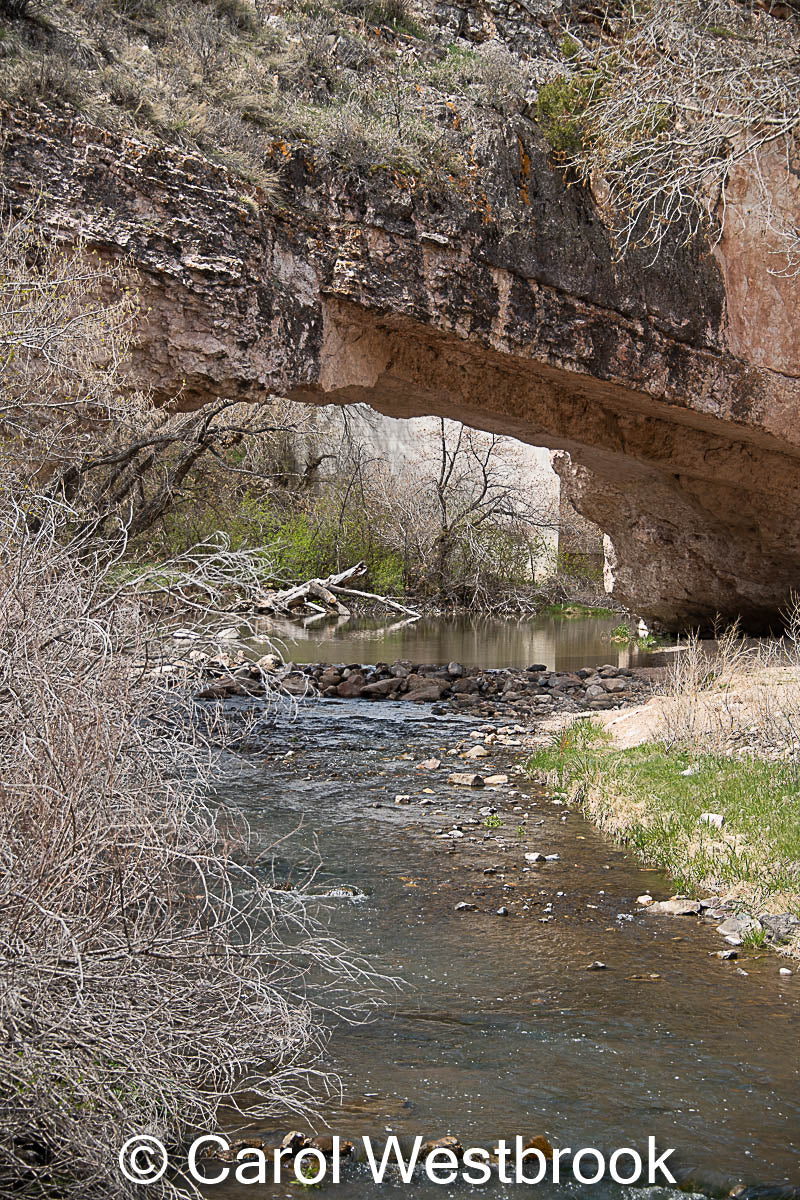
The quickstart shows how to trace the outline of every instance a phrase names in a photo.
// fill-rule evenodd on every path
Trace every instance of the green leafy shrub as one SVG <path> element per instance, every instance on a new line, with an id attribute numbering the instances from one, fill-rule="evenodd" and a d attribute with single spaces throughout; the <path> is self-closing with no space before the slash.
<path id="1" fill-rule="evenodd" d="M 591 135 L 584 117 L 590 101 L 596 96 L 600 78 L 594 74 L 569 76 L 561 75 L 546 84 L 540 89 L 536 103 L 537 119 L 550 146 L 559 156 L 568 157 L 585 151 L 591 143 Z"/>

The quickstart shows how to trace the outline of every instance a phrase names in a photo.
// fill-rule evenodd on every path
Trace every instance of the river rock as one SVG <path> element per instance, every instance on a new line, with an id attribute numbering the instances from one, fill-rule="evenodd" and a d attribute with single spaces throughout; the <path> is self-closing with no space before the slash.
<path id="1" fill-rule="evenodd" d="M 291 1131 L 286 1134 L 281 1143 L 281 1149 L 287 1149 L 293 1154 L 297 1153 L 308 1146 L 309 1142 L 308 1136 L 299 1131 Z"/>
<path id="2" fill-rule="evenodd" d="M 334 1148 L 333 1135 L 327 1134 L 320 1134 L 312 1138 L 308 1143 L 309 1147 L 320 1151 L 327 1157 L 333 1156 Z M 355 1148 L 353 1143 L 347 1140 L 342 1138 L 339 1143 L 339 1149 L 340 1155 L 348 1156 L 353 1153 Z"/>
<path id="3" fill-rule="evenodd" d="M 791 969 L 783 967 L 779 968 L 779 975 L 786 977 L 790 977 L 793 973 Z"/>
<path id="4" fill-rule="evenodd" d="M 447 685 L 425 679 L 421 679 L 409 687 L 409 691 L 402 696 L 402 700 L 420 703 L 437 701 L 441 699 L 444 692 L 448 690 Z"/>
<path id="5" fill-rule="evenodd" d="M 299 673 L 291 673 L 281 679 L 280 684 L 281 690 L 288 695 L 296 697 L 301 697 L 307 694 L 310 690 L 309 682 L 303 674 Z"/>
<path id="6" fill-rule="evenodd" d="M 697 915 L 702 911 L 698 901 L 676 897 L 665 901 L 655 902 L 648 907 L 648 912 L 653 913 L 680 916 Z"/>
<path id="7" fill-rule="evenodd" d="M 508 775 L 502 774 L 495 774 L 484 778 L 484 783 L 489 786 L 499 786 L 508 783 L 509 778 Z"/>
<path id="8" fill-rule="evenodd" d="M 449 1150 L 459 1158 L 464 1154 L 463 1147 L 458 1138 L 452 1135 L 451 1134 L 425 1142 L 421 1148 L 421 1157 L 424 1159 L 437 1150 Z"/>
<path id="9" fill-rule="evenodd" d="M 800 920 L 794 915 L 790 913 L 785 913 L 774 915 L 761 915 L 760 924 L 766 931 L 768 940 L 780 943 L 789 942 L 796 934 L 800 934 Z"/>
<path id="10" fill-rule="evenodd" d="M 545 855 L 538 852 L 529 852 L 524 855 L 525 860 L 530 863 L 540 863 L 546 861 Z"/>
<path id="11" fill-rule="evenodd" d="M 441 765 L 441 760 L 434 758 L 430 759 L 424 760 L 417 764 L 417 770 L 437 770 Z"/>
<path id="12" fill-rule="evenodd" d="M 447 672 L 450 677 L 456 679 L 461 678 L 465 673 L 464 667 L 459 663 L 455 661 L 451 661 L 447 667 Z"/>
<path id="13" fill-rule="evenodd" d="M 360 671 L 350 671 L 344 679 L 337 687 L 337 694 L 344 698 L 355 698 L 359 697 L 366 682 L 365 676 Z"/>
<path id="14" fill-rule="evenodd" d="M 485 782 L 483 777 L 479 774 L 471 773 L 456 772 L 448 775 L 448 782 L 453 785 L 469 787 L 483 787 Z"/>
<path id="15" fill-rule="evenodd" d="M 654 905 L 654 898 L 648 894 L 644 894 L 637 897 L 636 903 L 644 907 L 648 907 Z"/>
<path id="16" fill-rule="evenodd" d="M 529 1139 L 523 1146 L 523 1150 L 539 1150 L 547 1160 L 552 1160 L 554 1155 L 554 1148 L 548 1139 L 541 1135 L 537 1135 Z"/>
<path id="17" fill-rule="evenodd" d="M 469 695 L 478 693 L 479 689 L 479 685 L 475 679 L 470 677 L 456 679 L 450 688 L 454 695 Z"/>
<path id="18" fill-rule="evenodd" d="M 473 911 L 477 911 L 477 903 L 463 901 L 455 904 L 455 911 L 460 912 Z"/>
<path id="19" fill-rule="evenodd" d="M 465 752 L 463 756 L 466 759 L 476 759 L 488 757 L 489 753 L 483 745 L 475 745 Z"/>
<path id="20" fill-rule="evenodd" d="M 729 918 L 716 927 L 718 932 L 725 938 L 743 939 L 749 933 L 761 928 L 760 921 L 748 916 L 745 915 L 741 916 L 734 916 Z"/>
<path id="21" fill-rule="evenodd" d="M 397 690 L 398 682 L 395 678 L 390 678 L 367 684 L 361 689 L 360 694 L 363 697 L 378 699 L 384 698 L 390 695 L 393 691 Z"/>
<path id="22" fill-rule="evenodd" d="M 224 699 L 232 696 L 244 694 L 244 688 L 242 683 L 230 677 L 215 681 L 196 693 L 195 698 L 201 700 Z"/>

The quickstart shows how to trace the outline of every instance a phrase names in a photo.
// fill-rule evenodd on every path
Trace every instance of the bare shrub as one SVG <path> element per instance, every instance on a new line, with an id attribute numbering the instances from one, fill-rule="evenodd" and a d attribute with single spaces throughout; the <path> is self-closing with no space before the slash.
<path id="1" fill-rule="evenodd" d="M 296 1111 L 336 1084 L 320 1070 L 324 1013 L 333 1008 L 350 1014 L 372 991 L 372 977 L 329 935 L 302 883 L 289 891 L 272 877 L 269 851 L 255 858 L 246 826 L 232 813 L 208 802 L 218 748 L 227 742 L 225 725 L 197 717 L 190 665 L 164 672 L 157 619 L 163 599 L 214 610 L 229 584 L 256 578 L 252 558 L 211 543 L 141 572 L 125 560 L 131 509 L 124 500 L 105 524 L 92 519 L 79 481 L 98 450 L 113 456 L 113 438 L 126 438 L 137 415 L 149 416 L 145 397 L 125 397 L 116 380 L 136 311 L 132 293 L 102 298 L 103 288 L 119 291 L 120 275 L 79 255 L 67 258 L 32 237 L 27 223 L 7 224 L 0 283 L 3 423 L 0 427 L 0 1050 L 0 1193 L 88 1197 L 123 1196 L 132 1190 L 118 1171 L 116 1156 L 127 1135 L 148 1131 L 174 1148 L 197 1129 L 213 1129 L 223 1105 L 228 1125 Z M 122 462 L 105 463 L 104 485 L 111 493 L 142 446 L 122 442 Z M 166 1178 L 154 1186 L 156 1195 L 176 1195 L 182 1181 Z M 146 438 L 152 453 L 160 444 L 151 431 Z"/>
<path id="2" fill-rule="evenodd" d="M 800 131 L 800 102 L 797 83 L 800 54 L 800 27 L 793 12 L 779 19 L 763 5 L 744 5 L 731 0 L 660 0 L 652 4 L 627 6 L 616 35 L 584 47 L 577 27 L 568 38 L 570 72 L 550 87 L 560 86 L 554 129 L 558 147 L 617 216 L 621 249 L 637 245 L 660 249 L 667 234 L 690 238 L 701 230 L 718 233 L 724 225 L 726 190 L 736 167 L 748 175 L 755 190 L 755 209 L 769 231 L 775 271 L 795 272 L 800 266 L 800 235 L 795 212 L 775 202 L 778 191 L 791 188 Z M 767 159 L 779 179 L 770 183 Z"/>
<path id="3" fill-rule="evenodd" d="M 108 577 L 95 561 L 84 565 L 74 545 L 62 544 L 61 516 L 57 512 L 32 536 L 22 514 L 3 509 L 0 607 L 0 756 L 4 784 L 0 790 L 0 957 L 4 981 L 0 999 L 0 1183 L 58 1184 L 61 1195 L 118 1195 L 124 1191 L 114 1159 L 126 1131 L 149 1131 L 173 1144 L 198 1127 L 212 1128 L 223 1101 L 250 1119 L 285 1113 L 306 1103 L 324 1034 L 307 985 L 315 966 L 334 989 L 359 975 L 338 944 L 314 925 L 303 893 L 276 889 L 268 871 L 248 862 L 247 832 L 232 815 L 204 804 L 213 761 L 181 688 L 166 688 L 147 671 L 149 628 L 135 595 L 109 591 Z"/>
<path id="4" fill-rule="evenodd" d="M 491 40 L 478 47 L 471 74 L 473 92 L 482 104 L 492 106 L 505 113 L 519 111 L 525 100 L 530 84 L 530 67 L 509 51 L 502 42 Z"/>
<path id="5" fill-rule="evenodd" d="M 182 413 L 178 406 L 156 406 L 148 395 L 130 392 L 121 373 L 134 333 L 138 310 L 134 282 L 119 266 L 102 262 L 80 250 L 66 254 L 35 231 L 35 211 L 18 218 L 8 217 L 0 241 L 0 359 L 3 365 L 3 409 L 0 415 L 1 469 L 11 491 L 30 490 L 44 504 L 55 499 L 67 506 L 74 526 L 101 539 L 115 534 L 122 523 L 130 540 L 143 536 L 184 500 L 189 478 L 207 457 L 239 451 L 250 443 L 295 433 L 301 423 L 299 410 L 278 401 L 253 406 L 222 398 L 195 412 Z M 226 474 L 238 480 L 247 473 L 243 463 L 228 462 Z"/>

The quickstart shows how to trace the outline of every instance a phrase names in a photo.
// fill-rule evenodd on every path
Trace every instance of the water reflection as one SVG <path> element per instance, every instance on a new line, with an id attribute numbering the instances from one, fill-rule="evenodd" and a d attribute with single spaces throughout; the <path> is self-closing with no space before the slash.
<path id="1" fill-rule="evenodd" d="M 619 644 L 610 637 L 622 618 L 616 615 L 601 617 L 542 616 L 529 620 L 470 617 L 433 617 L 412 621 L 404 620 L 390 621 L 372 618 L 343 618 L 324 622 L 313 619 L 305 624 L 259 620 L 256 625 L 257 638 L 279 640 L 284 657 L 299 662 L 325 661 L 355 663 L 403 660 L 438 664 L 456 660 L 467 666 L 496 667 L 525 667 L 539 662 L 551 670 L 566 671 L 609 663 L 620 667 L 642 665 L 649 661 L 647 652 L 626 643 Z"/>

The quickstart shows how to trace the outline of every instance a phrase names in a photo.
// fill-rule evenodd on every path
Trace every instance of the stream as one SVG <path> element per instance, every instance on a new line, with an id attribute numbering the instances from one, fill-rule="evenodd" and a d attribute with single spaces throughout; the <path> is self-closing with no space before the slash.
<path id="1" fill-rule="evenodd" d="M 323 866 L 315 884 L 322 890 L 356 890 L 326 902 L 329 928 L 383 971 L 404 981 L 375 1019 L 360 1026 L 336 1025 L 328 1051 L 329 1066 L 342 1078 L 343 1097 L 330 1103 L 316 1127 L 348 1138 L 456 1134 L 465 1146 L 494 1145 L 499 1137 L 546 1135 L 555 1146 L 640 1147 L 653 1134 L 660 1148 L 675 1147 L 687 1190 L 727 1193 L 734 1182 L 800 1184 L 800 978 L 778 976 L 779 958 L 764 950 L 742 953 L 737 962 L 715 957 L 724 943 L 713 927 L 692 919 L 650 916 L 635 901 L 644 891 L 665 899 L 676 890 L 664 874 L 639 867 L 586 821 L 525 780 L 514 731 L 492 744 L 479 770 L 508 773 L 509 785 L 473 791 L 448 784 L 447 774 L 467 767 L 446 753 L 476 730 L 475 717 L 432 716 L 428 705 L 323 700 L 279 720 L 262 753 L 231 764 L 220 792 L 223 800 L 243 810 L 261 848 L 296 830 L 279 848 L 278 876 L 318 845 Z M 564 621 L 563 645 L 554 629 L 522 631 L 502 621 L 482 650 L 472 623 L 459 639 L 456 629 L 407 628 L 387 636 L 419 639 L 412 647 L 376 639 L 315 641 L 305 660 L 388 661 L 401 656 L 499 666 L 534 659 L 560 669 L 622 660 L 596 622 Z M 318 1189 L 346 1200 L 375 1195 L 380 1189 L 363 1166 L 351 1166 L 338 1186 L 324 1183 Z M 423 1177 L 410 1186 L 417 1197 L 518 1192 L 517 1185 L 435 1185 Z M 545 1195 L 631 1195 L 615 1184 L 587 1186 L 542 1184 Z M 535 849 L 559 859 L 529 866 L 523 855 Z M 210 1193 L 235 1197 L 253 1190 L 224 1183 Z M 297 1186 L 286 1181 L 267 1193 L 297 1197 Z M 418 761 L 440 758 L 439 770 L 418 770 Z M 479 809 L 497 808 L 489 827 Z M 670 1189 L 643 1189 L 650 1196 L 669 1196 Z M 412 804 L 396 805 L 397 794 L 412 795 Z M 300 660 L 301 640 L 285 651 Z M 463 837 L 441 836 L 460 823 Z M 402 1191 L 398 1180 L 381 1185 Z M 598 959 L 606 969 L 587 970 Z"/>

